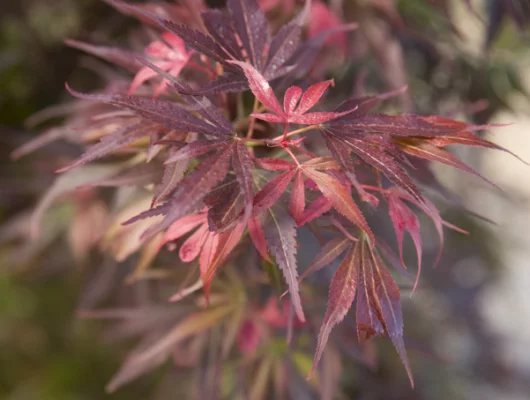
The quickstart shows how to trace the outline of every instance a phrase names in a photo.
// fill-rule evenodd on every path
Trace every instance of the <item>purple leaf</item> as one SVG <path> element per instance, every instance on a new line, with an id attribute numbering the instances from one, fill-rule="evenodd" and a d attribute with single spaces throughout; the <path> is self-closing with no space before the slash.
<path id="1" fill-rule="evenodd" d="M 260 8 L 256 0 L 227 0 L 227 6 L 232 18 L 233 25 L 251 62 L 258 70 L 261 69 L 262 58 L 266 44 L 269 38 L 268 23 L 263 12 Z"/>
<path id="2" fill-rule="evenodd" d="M 300 14 L 281 28 L 272 40 L 270 44 L 264 75 L 269 79 L 274 79 L 280 76 L 282 76 L 277 73 L 281 71 L 280 67 L 286 63 L 294 53 L 300 44 L 301 32 L 303 26 L 308 16 L 311 5 L 311 0 L 307 0 Z"/>
<path id="3" fill-rule="evenodd" d="M 205 26 L 209 33 L 217 43 L 223 43 L 223 46 L 232 57 L 236 59 L 242 59 L 242 52 L 233 28 L 226 14 L 218 10 L 206 10 L 201 13 L 201 16 Z"/>
<path id="4" fill-rule="evenodd" d="M 224 182 L 213 190 L 204 198 L 204 202 L 208 209 L 208 223 L 210 231 L 215 232 L 224 232 L 233 229 L 234 225 L 238 220 L 242 213 L 245 206 L 245 202 L 241 192 L 240 186 L 237 181 L 232 179 L 227 182 Z"/>
<path id="5" fill-rule="evenodd" d="M 220 63 L 225 64 L 225 59 L 229 58 L 226 53 L 219 44 L 215 42 L 212 38 L 194 29 L 187 27 L 187 26 L 170 21 L 157 18 L 155 21 L 166 29 L 183 39 L 188 46 L 210 58 Z"/>
<path id="6" fill-rule="evenodd" d="M 296 170 L 292 169 L 285 172 L 268 181 L 256 195 L 254 199 L 254 206 L 253 215 L 257 216 L 263 211 L 277 202 L 296 173 Z"/>
<path id="7" fill-rule="evenodd" d="M 163 100 L 156 100 L 140 97 L 102 94 L 92 95 L 79 93 L 71 89 L 67 85 L 67 89 L 76 97 L 87 100 L 104 102 L 118 107 L 131 110 L 140 116 L 146 119 L 160 124 L 167 128 L 177 130 L 195 132 L 215 136 L 222 136 L 222 134 L 211 125 L 202 120 L 180 107 L 174 102 Z"/>
<path id="8" fill-rule="evenodd" d="M 207 98 L 203 96 L 190 95 L 185 93 L 194 93 L 187 83 L 159 68 L 155 65 L 144 59 L 140 58 L 139 61 L 156 72 L 169 82 L 170 87 L 177 91 L 193 110 L 200 114 L 202 118 L 216 127 L 227 136 L 234 136 L 233 127 L 219 109 Z"/>
<path id="9" fill-rule="evenodd" d="M 145 237 L 149 237 L 165 229 L 169 226 L 176 220 L 185 215 L 199 208 L 201 201 L 212 189 L 216 185 L 223 180 L 228 172 L 230 157 L 232 150 L 232 146 L 228 145 L 219 150 L 216 154 L 200 164 L 196 169 L 185 177 L 180 183 L 169 201 L 171 206 L 167 212 L 163 221 L 148 230 L 144 233 Z"/>
<path id="10" fill-rule="evenodd" d="M 357 116 L 353 113 L 333 121 L 327 124 L 337 127 L 340 126 L 344 132 L 350 131 L 373 132 L 382 133 L 398 137 L 400 136 L 407 137 L 430 137 L 450 134 L 459 132 L 466 129 L 467 125 L 462 123 L 461 124 L 443 125 L 429 122 L 429 117 L 423 117 L 412 114 L 391 115 L 379 114 L 373 114 Z"/>
<path id="11" fill-rule="evenodd" d="M 187 144 L 183 147 L 171 153 L 165 163 L 166 164 L 174 163 L 175 162 L 190 159 L 210 152 L 215 150 L 219 148 L 219 146 L 228 143 L 222 139 L 220 140 L 198 140 Z"/>
<path id="12" fill-rule="evenodd" d="M 248 89 L 248 83 L 245 77 L 231 72 L 224 72 L 226 73 L 215 78 L 214 80 L 200 88 L 191 90 L 188 93 L 196 95 L 211 95 L 211 94 L 240 92 Z"/>

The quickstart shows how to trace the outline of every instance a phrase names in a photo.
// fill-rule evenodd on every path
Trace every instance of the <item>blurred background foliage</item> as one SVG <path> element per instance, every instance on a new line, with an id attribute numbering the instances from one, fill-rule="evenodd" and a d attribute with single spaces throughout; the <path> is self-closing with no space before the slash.
<path id="1" fill-rule="evenodd" d="M 9 153 L 37 133 L 24 124 L 28 117 L 39 110 L 67 99 L 63 82 L 74 81 L 84 90 L 99 88 L 101 83 L 92 70 L 100 65 L 63 44 L 65 38 L 74 38 L 102 44 L 131 42 L 128 30 L 137 22 L 120 14 L 100 0 L 21 0 L 0 2 L 0 225 L 0 400 L 139 399 L 151 398 L 158 374 L 151 374 L 110 395 L 104 392 L 105 385 L 119 366 L 128 347 L 127 342 L 116 345 L 101 342 L 103 324 L 78 319 L 77 312 L 90 270 L 77 262 L 61 232 L 68 226 L 75 210 L 66 202 L 46 216 L 44 233 L 38 241 L 28 244 L 20 227 L 38 196 L 54 181 L 53 165 L 61 156 L 77 152 L 74 146 L 61 142 L 46 147 L 31 157 L 12 163 Z M 346 375 L 342 386 L 352 399 L 465 399 L 483 392 L 469 388 L 486 388 L 493 398 L 503 398 L 508 393 L 530 393 L 530 375 L 503 362 L 500 338 L 488 330 L 477 309 L 477 301 L 485 287 L 493 284 L 504 271 L 495 249 L 495 238 L 477 220 L 454 208 L 446 207 L 445 218 L 470 231 L 470 236 L 449 234 L 442 264 L 436 269 L 425 268 L 421 283 L 423 287 L 410 301 L 404 296 L 405 323 L 410 356 L 418 387 L 411 392 L 389 343 L 377 341 L 383 355 L 377 368 L 371 370 L 363 366 L 353 366 Z M 360 63 L 339 68 L 338 77 L 349 83 L 363 67 L 368 70 L 367 83 L 380 89 L 408 82 L 414 109 L 421 113 L 465 114 L 479 123 L 487 123 L 496 112 L 509 107 L 509 96 L 527 97 L 518 73 L 520 56 L 529 54 L 528 35 L 520 29 L 527 20 L 515 18 L 499 6 L 502 0 L 475 2 L 480 17 L 473 24 L 486 24 L 482 48 L 466 49 L 465 36 L 472 33 L 456 27 L 459 12 L 470 14 L 463 1 L 398 0 L 394 9 L 391 1 L 373 1 L 377 12 L 387 14 L 392 40 L 397 40 L 403 51 L 405 82 L 391 73 L 394 60 L 384 60 L 385 48 L 379 48 Z M 345 14 L 353 20 L 362 16 L 369 1 L 344 0 Z M 83 262 L 98 264 L 106 262 L 96 256 Z M 384 69 L 371 69 L 375 64 Z"/>

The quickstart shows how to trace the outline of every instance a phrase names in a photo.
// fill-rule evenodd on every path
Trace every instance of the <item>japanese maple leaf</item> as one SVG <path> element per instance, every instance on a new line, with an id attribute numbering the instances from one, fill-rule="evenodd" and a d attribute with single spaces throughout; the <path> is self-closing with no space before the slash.
<path id="1" fill-rule="evenodd" d="M 266 78 L 256 69 L 248 63 L 237 61 L 229 61 L 239 66 L 243 71 L 248 81 L 250 89 L 258 100 L 274 113 L 255 113 L 251 114 L 253 117 L 270 122 L 290 124 L 288 123 L 293 123 L 307 125 L 319 124 L 348 114 L 356 110 L 356 106 L 343 112 L 315 112 L 307 113 L 321 98 L 327 88 L 334 85 L 334 81 L 330 80 L 324 81 L 310 86 L 305 92 L 298 86 L 292 86 L 288 88 L 284 96 L 283 108 L 280 104 Z"/>
<path id="2" fill-rule="evenodd" d="M 291 21 L 285 25 L 271 38 L 269 31 L 267 19 L 256 0 L 227 0 L 227 13 L 220 10 L 204 10 L 201 15 L 207 34 L 184 25 L 161 18 L 157 15 L 140 7 L 131 5 L 118 0 L 106 0 L 120 9 L 145 17 L 181 38 L 191 48 L 223 66 L 223 73 L 211 82 L 200 89 L 187 92 L 195 94 L 209 94 L 221 92 L 239 92 L 247 89 L 247 81 L 239 69 L 227 61 L 233 60 L 250 63 L 268 79 L 273 80 L 284 76 L 294 68 L 290 61 L 300 46 L 302 28 L 309 13 L 311 1 L 307 1 L 301 13 Z M 304 51 L 312 53 L 322 47 L 323 43 L 306 47 Z"/>
<path id="3" fill-rule="evenodd" d="M 163 41 L 158 40 L 150 43 L 145 50 L 145 54 L 153 60 L 153 64 L 162 70 L 166 71 L 172 76 L 177 77 L 188 62 L 193 52 L 187 50 L 184 41 L 173 33 L 166 32 L 161 35 Z M 146 81 L 159 76 L 157 72 L 146 65 L 138 71 L 129 88 L 129 95 L 133 94 L 138 87 Z M 155 97 L 162 93 L 166 88 L 168 84 L 167 79 L 163 78 L 155 91 L 153 96 Z"/>

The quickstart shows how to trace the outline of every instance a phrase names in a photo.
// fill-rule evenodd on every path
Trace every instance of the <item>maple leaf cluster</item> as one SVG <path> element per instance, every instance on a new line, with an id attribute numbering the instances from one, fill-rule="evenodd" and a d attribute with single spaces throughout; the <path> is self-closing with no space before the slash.
<path id="1" fill-rule="evenodd" d="M 92 143 L 79 158 L 59 170 L 67 176 L 97 159 L 110 156 L 127 158 L 99 175 L 95 171 L 85 183 L 71 177 L 70 186 L 138 186 L 148 191 L 148 198 L 122 213 L 107 237 L 129 243 L 120 260 L 140 250 L 140 262 L 134 276 L 140 276 L 164 249 L 177 250 L 180 262 L 198 266 L 199 282 L 176 293 L 171 299 L 179 300 L 202 288 L 207 302 L 214 302 L 212 291 L 216 274 L 228 265 L 237 265 L 241 249 L 255 252 L 265 263 L 279 267 L 289 296 L 288 309 L 275 314 L 269 306 L 259 311 L 268 325 L 303 331 L 309 323 L 305 310 L 304 279 L 310 274 L 340 262 L 329 284 L 328 304 L 323 316 L 310 376 L 314 375 L 333 327 L 342 321 L 355 303 L 354 317 L 359 342 L 363 343 L 376 335 L 389 337 L 413 382 L 404 344 L 400 291 L 387 263 L 404 271 L 403 244 L 405 232 L 411 236 L 417 255 L 416 289 L 421 270 L 422 248 L 419 212 L 431 219 L 439 236 L 441 252 L 444 227 L 460 230 L 442 219 L 434 203 L 426 197 L 418 185 L 428 162 L 437 162 L 479 175 L 445 148 L 453 144 L 505 150 L 473 133 L 484 128 L 442 117 L 411 114 L 386 115 L 372 112 L 385 100 L 402 94 L 405 88 L 377 95 L 352 97 L 330 108 L 325 95 L 334 88 L 334 80 L 311 81 L 308 74 L 330 36 L 341 34 L 340 49 L 354 25 L 341 25 L 339 18 L 312 21 L 322 8 L 332 15 L 324 2 L 306 2 L 297 15 L 271 36 L 268 20 L 256 0 L 228 0 L 226 10 L 210 10 L 201 5 L 200 18 L 192 18 L 183 7 L 166 8 L 134 5 L 115 0 L 106 0 L 109 4 L 152 25 L 160 35 L 141 54 L 74 41 L 68 43 L 130 70 L 135 75 L 130 83 L 109 85 L 102 94 L 84 94 L 66 86 L 89 112 L 91 117 L 70 122 L 85 134 L 79 140 Z M 309 226 L 311 230 L 326 229 L 332 237 L 324 244 L 313 262 L 301 275 L 296 253 L 305 250 L 297 241 L 298 231 Z M 252 318 L 245 319 L 236 330 L 241 354 L 252 352 L 266 333 Z M 397 254 L 374 231 L 363 210 L 386 213 L 396 235 Z M 233 309 L 217 308 L 179 323 L 192 333 L 195 325 L 206 329 L 228 315 Z M 165 349 L 188 337 L 175 335 L 127 364 L 134 372 L 140 363 L 155 364 Z M 56 130 L 19 150 L 16 155 L 24 154 L 65 133 Z M 41 217 L 58 190 L 42 203 L 33 219 L 36 231 Z M 123 370 L 111 386 L 118 387 L 135 373 Z M 322 146 L 312 148 L 305 144 L 317 136 Z M 285 7 L 296 10 L 297 2 L 286 2 Z M 263 2 L 269 7 L 278 6 L 273 2 Z M 254 98 L 248 102 L 248 90 Z M 287 317 L 290 309 L 296 317 Z"/>

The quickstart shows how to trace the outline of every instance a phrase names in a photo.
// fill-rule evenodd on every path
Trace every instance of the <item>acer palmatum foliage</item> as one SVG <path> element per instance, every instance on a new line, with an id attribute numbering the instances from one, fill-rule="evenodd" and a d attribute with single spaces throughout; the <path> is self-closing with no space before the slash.
<path id="1" fill-rule="evenodd" d="M 416 182 L 425 179 L 417 160 L 441 163 L 479 175 L 445 148 L 452 144 L 505 150 L 473 133 L 484 128 L 444 117 L 409 114 L 390 115 L 373 112 L 383 101 L 404 93 L 406 87 L 377 95 L 345 98 L 342 102 L 328 100 L 335 89 L 333 79 L 313 81 L 319 53 L 331 38 L 342 54 L 347 51 L 347 34 L 356 24 L 343 25 L 324 2 L 284 2 L 285 9 L 300 12 L 271 36 L 269 22 L 256 0 L 228 0 L 226 10 L 209 10 L 199 0 L 164 6 L 134 5 L 115 0 L 105 0 L 120 11 L 135 16 L 155 30 L 159 37 L 146 43 L 145 54 L 73 41 L 67 43 L 132 72 L 129 82 L 112 82 L 98 94 L 85 94 L 66 87 L 79 102 L 63 129 L 53 130 L 17 151 L 18 157 L 52 140 L 68 135 L 86 146 L 83 154 L 59 170 L 63 174 L 39 204 L 33 218 L 34 233 L 38 235 L 39 221 L 54 199 L 81 186 L 87 191 L 103 187 L 135 187 L 133 192 L 123 192 L 101 245 L 121 262 L 139 251 L 139 260 L 128 281 L 157 277 L 157 261 L 164 255 L 191 275 L 197 271 L 195 284 L 184 278 L 169 299 L 174 302 L 192 299 L 197 308 L 173 322 L 154 325 L 138 323 L 149 344 L 133 352 L 109 386 L 110 391 L 172 357 L 180 365 L 178 353 L 197 361 L 207 351 L 200 339 L 213 329 L 221 329 L 226 336 L 220 345 L 222 357 L 255 358 L 263 369 L 277 361 L 257 350 L 285 334 L 293 347 L 292 339 L 308 335 L 315 340 L 314 362 L 307 378 L 312 378 L 334 329 L 345 317 L 354 321 L 360 344 L 375 336 L 386 336 L 392 342 L 413 384 L 413 379 L 404 343 L 400 291 L 388 265 L 406 274 L 402 245 L 406 232 L 411 236 L 418 257 L 413 292 L 419 284 L 422 256 L 419 212 L 432 220 L 442 248 L 444 227 L 460 230 L 442 219 L 434 203 L 427 198 Z M 330 282 L 327 309 L 313 306 L 307 276 L 338 261 L 338 266 Z M 327 239 L 310 266 L 298 266 L 297 254 L 305 250 L 297 239 L 299 231 L 308 227 L 314 232 L 325 230 Z M 363 210 L 389 216 L 388 223 L 395 230 L 397 251 L 392 250 L 369 223 Z M 281 291 L 269 293 L 266 305 L 256 305 L 254 289 L 268 278 L 271 285 L 286 285 L 286 296 L 278 309 Z M 93 161 L 113 155 L 113 163 L 93 165 Z M 319 337 L 312 334 L 315 321 L 321 322 Z M 279 6 L 278 2 L 262 1 L 268 10 Z M 440 187 L 432 174 L 427 177 L 433 188 Z M 148 330 L 158 331 L 153 342 Z"/>

